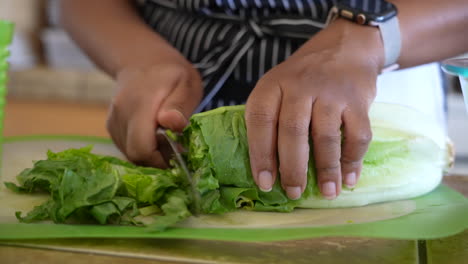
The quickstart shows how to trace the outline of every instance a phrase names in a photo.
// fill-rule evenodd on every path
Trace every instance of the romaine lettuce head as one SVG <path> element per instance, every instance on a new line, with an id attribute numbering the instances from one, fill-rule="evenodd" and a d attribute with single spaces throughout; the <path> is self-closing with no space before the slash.
<path id="1" fill-rule="evenodd" d="M 290 211 L 296 207 L 309 208 L 325 208 L 357 206 L 380 202 L 411 198 L 430 192 L 440 183 L 444 170 L 453 160 L 453 153 L 446 138 L 443 128 L 420 112 L 404 106 L 376 103 L 371 108 L 370 115 L 373 138 L 365 158 L 362 173 L 358 183 L 354 189 L 343 188 L 342 192 L 337 199 L 330 201 L 322 197 L 317 186 L 312 152 L 310 156 L 307 187 L 301 199 L 295 201 L 288 199 L 280 186 L 280 179 L 277 179 L 271 192 L 266 193 L 259 190 L 255 184 L 251 174 L 244 116 L 244 106 L 229 106 L 194 115 L 190 120 L 191 124 L 184 132 L 183 141 L 188 151 L 187 159 L 190 168 L 194 173 L 194 180 L 201 194 L 203 211 L 207 213 L 218 213 L 234 210 L 239 207 L 262 211 Z"/>

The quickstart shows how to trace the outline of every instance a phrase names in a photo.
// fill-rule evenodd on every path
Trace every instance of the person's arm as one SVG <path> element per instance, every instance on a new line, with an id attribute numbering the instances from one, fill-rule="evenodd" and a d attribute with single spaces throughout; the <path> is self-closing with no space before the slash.
<path id="1" fill-rule="evenodd" d="M 98 66 L 110 75 L 116 80 L 118 92 L 111 104 L 107 125 L 109 133 L 116 144 L 129 159 L 134 162 L 160 167 L 165 165 L 161 155 L 157 150 L 157 144 L 155 136 L 156 127 L 161 126 L 179 131 L 186 125 L 189 117 L 199 102 L 202 94 L 201 80 L 198 71 L 174 48 L 160 36 L 151 30 L 138 15 L 133 0 L 61 0 L 61 19 L 64 26 L 73 38 Z"/>
<path id="2" fill-rule="evenodd" d="M 265 74 L 257 84 L 248 100 L 246 108 L 246 121 L 252 172 L 259 187 L 266 191 L 270 190 L 277 177 L 276 167 L 280 167 L 282 186 L 291 199 L 299 199 L 306 185 L 306 173 L 310 146 L 314 155 L 319 187 L 325 198 L 332 199 L 337 197 L 341 191 L 342 182 L 352 188 L 357 182 L 361 172 L 363 159 L 372 136 L 368 115 L 368 110 L 375 96 L 376 79 L 384 64 L 384 52 L 378 28 L 358 25 L 344 19 L 338 19 L 327 28 L 315 35 L 288 59 Z M 468 0 L 441 1 L 437 0 L 392 0 L 398 9 L 402 41 L 402 49 L 398 62 L 403 68 L 439 60 L 468 51 Z M 308 146 L 310 136 L 313 144 Z"/>
<path id="3" fill-rule="evenodd" d="M 134 1 L 130 0 L 101 0 L 97 1 L 89 0 L 61 0 L 61 22 L 73 39 L 99 67 L 115 78 L 120 70 L 130 66 L 139 67 L 146 67 L 151 65 L 169 52 L 169 56 L 181 56 L 173 47 L 146 25 L 138 15 Z"/>
<path id="4" fill-rule="evenodd" d="M 468 51 L 468 1 L 464 0 L 450 0 L 446 1 L 430 0 L 389 0 L 397 6 L 401 32 L 402 36 L 402 48 L 400 57 L 398 63 L 404 68 L 441 60 L 454 56 L 463 54 Z"/>

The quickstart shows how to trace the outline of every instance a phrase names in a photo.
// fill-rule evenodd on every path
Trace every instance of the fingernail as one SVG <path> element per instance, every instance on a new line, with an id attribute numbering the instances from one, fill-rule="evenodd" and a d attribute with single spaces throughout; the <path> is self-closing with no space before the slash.
<path id="1" fill-rule="evenodd" d="M 353 188 L 356 184 L 356 173 L 353 172 L 348 174 L 345 177 L 345 184 L 346 184 L 348 188 Z"/>
<path id="2" fill-rule="evenodd" d="M 296 200 L 300 198 L 302 193 L 301 191 L 301 187 L 299 186 L 289 186 L 285 188 L 286 193 L 290 200 Z"/>
<path id="3" fill-rule="evenodd" d="M 264 192 L 268 192 L 272 190 L 272 188 L 273 182 L 272 175 L 269 171 L 261 171 L 258 176 L 258 183 L 260 190 Z"/>
<path id="4" fill-rule="evenodd" d="M 334 182 L 330 181 L 326 182 L 327 183 L 322 184 L 322 194 L 326 199 L 331 200 L 335 198 L 336 198 L 336 185 Z"/>

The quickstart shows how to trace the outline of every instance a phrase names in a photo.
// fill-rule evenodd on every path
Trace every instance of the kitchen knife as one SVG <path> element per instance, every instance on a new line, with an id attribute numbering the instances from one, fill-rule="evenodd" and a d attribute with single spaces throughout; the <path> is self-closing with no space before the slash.
<path id="1" fill-rule="evenodd" d="M 170 160 L 174 160 L 179 166 L 182 171 L 185 175 L 186 179 L 190 186 L 191 191 L 192 205 L 192 212 L 196 217 L 200 212 L 200 195 L 197 189 L 193 180 L 192 175 L 182 155 L 181 148 L 179 144 L 172 139 L 168 134 L 168 130 L 162 128 L 158 128 L 156 132 L 158 147 L 167 164 L 170 164 Z"/>

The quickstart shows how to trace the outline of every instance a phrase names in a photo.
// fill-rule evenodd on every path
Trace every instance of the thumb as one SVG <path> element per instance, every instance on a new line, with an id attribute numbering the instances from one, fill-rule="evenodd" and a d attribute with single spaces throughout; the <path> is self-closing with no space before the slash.
<path id="1" fill-rule="evenodd" d="M 188 123 L 188 115 L 184 115 L 180 110 L 175 107 L 167 107 L 170 109 L 161 109 L 160 113 L 158 115 L 158 120 L 159 125 L 165 128 L 167 128 L 173 131 L 181 132 L 183 129 Z"/>
<path id="2" fill-rule="evenodd" d="M 163 127 L 168 128 L 174 131 L 181 132 L 188 123 L 189 118 L 200 101 L 202 93 L 201 82 L 192 82 L 190 86 L 189 81 L 180 81 L 177 86 L 166 98 L 160 108 L 157 116 L 158 124 Z"/>

